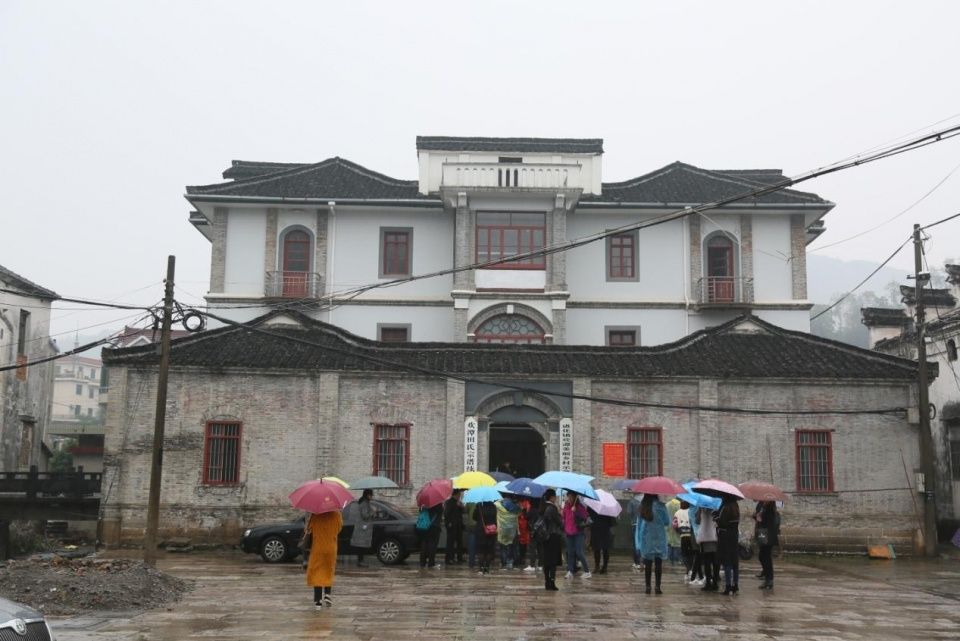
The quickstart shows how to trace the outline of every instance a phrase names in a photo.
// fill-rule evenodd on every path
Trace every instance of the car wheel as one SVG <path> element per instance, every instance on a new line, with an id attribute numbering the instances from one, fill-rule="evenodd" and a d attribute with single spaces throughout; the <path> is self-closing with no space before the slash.
<path id="1" fill-rule="evenodd" d="M 403 546 L 400 541 L 394 538 L 388 538 L 381 541 L 377 548 L 377 556 L 381 563 L 388 565 L 394 565 L 400 563 L 405 556 L 405 552 Z"/>
<path id="2" fill-rule="evenodd" d="M 264 561 L 271 563 L 279 563 L 285 561 L 288 556 L 288 546 L 280 537 L 272 536 L 266 539 L 261 543 L 260 550 L 260 554 Z"/>

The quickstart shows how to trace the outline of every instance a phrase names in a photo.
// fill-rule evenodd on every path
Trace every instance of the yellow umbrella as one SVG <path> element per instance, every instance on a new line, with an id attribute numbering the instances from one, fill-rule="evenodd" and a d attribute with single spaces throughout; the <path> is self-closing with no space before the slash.
<path id="1" fill-rule="evenodd" d="M 332 482 L 336 483 L 344 487 L 349 489 L 349 484 L 345 481 L 337 477 L 333 476 L 326 476 L 322 478 L 323 481 Z"/>
<path id="2" fill-rule="evenodd" d="M 491 487 L 496 485 L 496 480 L 486 473 L 477 471 L 468 471 L 461 474 L 453 479 L 453 487 L 457 489 L 470 489 L 478 487 Z"/>

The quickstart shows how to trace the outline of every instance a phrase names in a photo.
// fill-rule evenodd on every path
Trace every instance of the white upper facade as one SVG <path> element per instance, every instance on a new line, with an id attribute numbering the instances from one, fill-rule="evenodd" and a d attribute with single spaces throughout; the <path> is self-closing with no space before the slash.
<path id="1" fill-rule="evenodd" d="M 784 180 L 779 170 L 705 170 L 678 162 L 622 182 L 602 182 L 601 139 L 564 139 L 420 137 L 417 141 L 419 179 L 397 180 L 336 157 L 311 165 L 235 161 L 224 173 L 225 183 L 188 188 L 192 222 L 211 240 L 211 285 L 206 299 L 225 316 L 245 321 L 278 306 L 292 306 L 365 337 L 384 340 L 532 342 L 611 345 L 661 344 L 749 311 L 780 326 L 807 331 L 810 304 L 806 295 L 805 246 L 823 229 L 821 219 L 834 205 L 811 193 L 785 190 L 651 226 L 664 216 L 706 202 L 751 191 Z M 566 251 L 546 251 L 572 241 L 606 236 Z"/>

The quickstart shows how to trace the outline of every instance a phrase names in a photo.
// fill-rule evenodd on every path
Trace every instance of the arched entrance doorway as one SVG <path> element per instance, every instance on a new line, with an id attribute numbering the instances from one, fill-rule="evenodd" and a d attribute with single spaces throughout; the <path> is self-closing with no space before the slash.
<path id="1" fill-rule="evenodd" d="M 488 454 L 488 469 L 492 471 L 506 471 L 518 477 L 522 476 L 533 478 L 545 471 L 546 442 L 544 437 L 547 432 L 547 417 L 542 411 L 527 405 L 511 405 L 497 409 L 489 415 L 488 422 L 489 447 Z"/>
<path id="2" fill-rule="evenodd" d="M 489 427 L 489 470 L 494 471 L 506 471 L 516 476 L 533 478 L 545 472 L 545 441 L 539 432 L 529 424 L 521 423 L 492 423 Z"/>

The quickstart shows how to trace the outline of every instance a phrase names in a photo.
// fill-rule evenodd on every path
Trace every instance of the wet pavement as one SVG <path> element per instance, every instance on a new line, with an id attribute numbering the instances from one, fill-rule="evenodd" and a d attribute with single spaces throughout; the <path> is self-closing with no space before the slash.
<path id="1" fill-rule="evenodd" d="M 132 613 L 103 613 L 51 620 L 58 641 L 127 640 L 143 641 L 285 639 L 321 639 L 377 641 L 492 640 L 530 641 L 592 638 L 607 641 L 626 639 L 792 639 L 809 641 L 898 639 L 960 639 L 960 562 L 953 560 L 922 560 L 870 561 L 864 558 L 789 557 L 776 560 L 777 586 L 771 593 L 757 589 L 756 562 L 743 563 L 740 595 L 706 594 L 682 583 L 680 571 L 666 567 L 662 596 L 643 594 L 643 574 L 632 570 L 627 557 L 612 558 L 609 573 L 588 579 L 558 580 L 560 592 L 545 592 L 541 575 L 512 569 L 480 576 L 465 566 L 420 571 L 414 563 L 398 567 L 338 565 L 333 607 L 317 611 L 298 564 L 267 565 L 250 554 L 169 555 L 160 561 L 160 569 L 196 582 L 196 589 L 169 609 Z"/>

